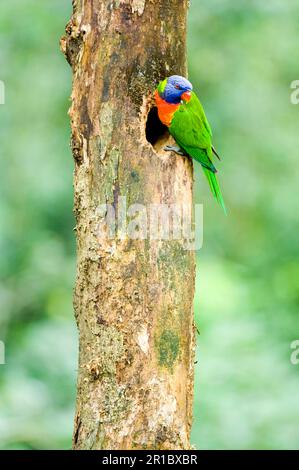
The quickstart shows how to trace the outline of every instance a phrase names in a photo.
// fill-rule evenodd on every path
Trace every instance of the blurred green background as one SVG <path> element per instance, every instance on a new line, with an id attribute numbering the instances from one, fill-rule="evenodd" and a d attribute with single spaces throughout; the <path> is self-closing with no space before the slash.
<path id="1" fill-rule="evenodd" d="M 299 449 L 299 367 L 290 364 L 290 342 L 299 337 L 298 316 L 299 290 L 299 228 L 296 196 L 298 188 L 297 141 L 299 107 L 290 104 L 290 83 L 299 77 L 298 63 L 299 5 L 297 1 L 193 0 L 189 17 L 189 75 L 202 101 L 214 131 L 214 143 L 224 160 L 218 166 L 229 214 L 226 219 L 212 199 L 199 167 L 195 165 L 196 175 L 195 200 L 205 204 L 204 248 L 199 252 L 195 313 L 200 329 L 192 443 L 200 449 Z M 0 237 L 1 258 L 0 310 L 0 339 L 6 343 L 6 365 L 0 365 L 0 449 L 66 449 L 71 447 L 72 422 L 74 410 L 77 352 L 77 335 L 72 312 L 72 292 L 75 270 L 75 249 L 72 208 L 72 159 L 69 147 L 69 123 L 67 115 L 71 85 L 71 72 L 59 49 L 59 39 L 71 14 L 71 0 L 2 0 L 0 8 L 0 78 L 6 85 L 6 104 L 0 107 L 1 158 Z"/>

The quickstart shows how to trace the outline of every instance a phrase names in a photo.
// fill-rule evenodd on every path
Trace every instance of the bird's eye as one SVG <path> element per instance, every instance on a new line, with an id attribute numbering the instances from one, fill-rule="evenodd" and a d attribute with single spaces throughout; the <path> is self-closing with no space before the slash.
<path id="1" fill-rule="evenodd" d="M 179 85 L 175 85 L 176 90 L 177 89 L 180 89 L 180 86 Z"/>

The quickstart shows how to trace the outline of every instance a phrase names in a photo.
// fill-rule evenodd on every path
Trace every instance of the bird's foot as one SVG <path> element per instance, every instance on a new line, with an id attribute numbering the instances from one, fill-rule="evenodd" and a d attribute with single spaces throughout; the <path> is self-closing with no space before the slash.
<path id="1" fill-rule="evenodd" d="M 186 155 L 183 150 L 179 147 L 178 146 L 174 146 L 166 145 L 164 148 L 165 151 L 170 151 L 171 153 L 171 151 L 181 156 L 185 156 Z"/>

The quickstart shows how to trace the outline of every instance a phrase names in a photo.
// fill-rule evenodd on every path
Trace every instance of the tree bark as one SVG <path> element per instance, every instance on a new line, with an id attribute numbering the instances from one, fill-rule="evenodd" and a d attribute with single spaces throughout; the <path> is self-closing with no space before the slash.
<path id="1" fill-rule="evenodd" d="M 152 93 L 159 80 L 173 74 L 186 75 L 186 30 L 187 0 L 73 0 L 73 16 L 66 28 L 66 34 L 61 41 L 61 47 L 73 70 L 72 104 L 70 110 L 72 133 L 72 149 L 75 162 L 74 184 L 77 243 L 77 276 L 74 297 L 74 306 L 79 332 L 79 364 L 77 402 L 73 443 L 75 449 L 188 449 L 192 416 L 194 344 L 193 307 L 195 267 L 194 252 L 185 249 L 183 239 L 167 240 L 144 237 L 128 237 L 121 232 L 118 219 L 116 224 L 121 236 L 105 237 L 99 227 L 103 222 L 102 204 L 108 204 L 117 215 L 126 201 L 127 207 L 137 203 L 148 209 L 151 204 L 180 205 L 192 208 L 193 163 L 187 158 L 165 152 L 162 148 L 169 136 L 160 125 L 152 108 Z"/>

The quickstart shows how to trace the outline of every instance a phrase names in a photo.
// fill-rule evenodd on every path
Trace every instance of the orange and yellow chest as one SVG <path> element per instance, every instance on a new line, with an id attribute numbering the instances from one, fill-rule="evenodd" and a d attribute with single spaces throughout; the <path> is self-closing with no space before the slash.
<path id="1" fill-rule="evenodd" d="M 160 96 L 157 90 L 156 90 L 154 95 L 156 104 L 157 106 L 159 119 L 160 119 L 162 123 L 168 127 L 170 127 L 174 114 L 178 109 L 180 107 L 180 103 L 176 104 L 168 103 L 160 97 Z"/>

